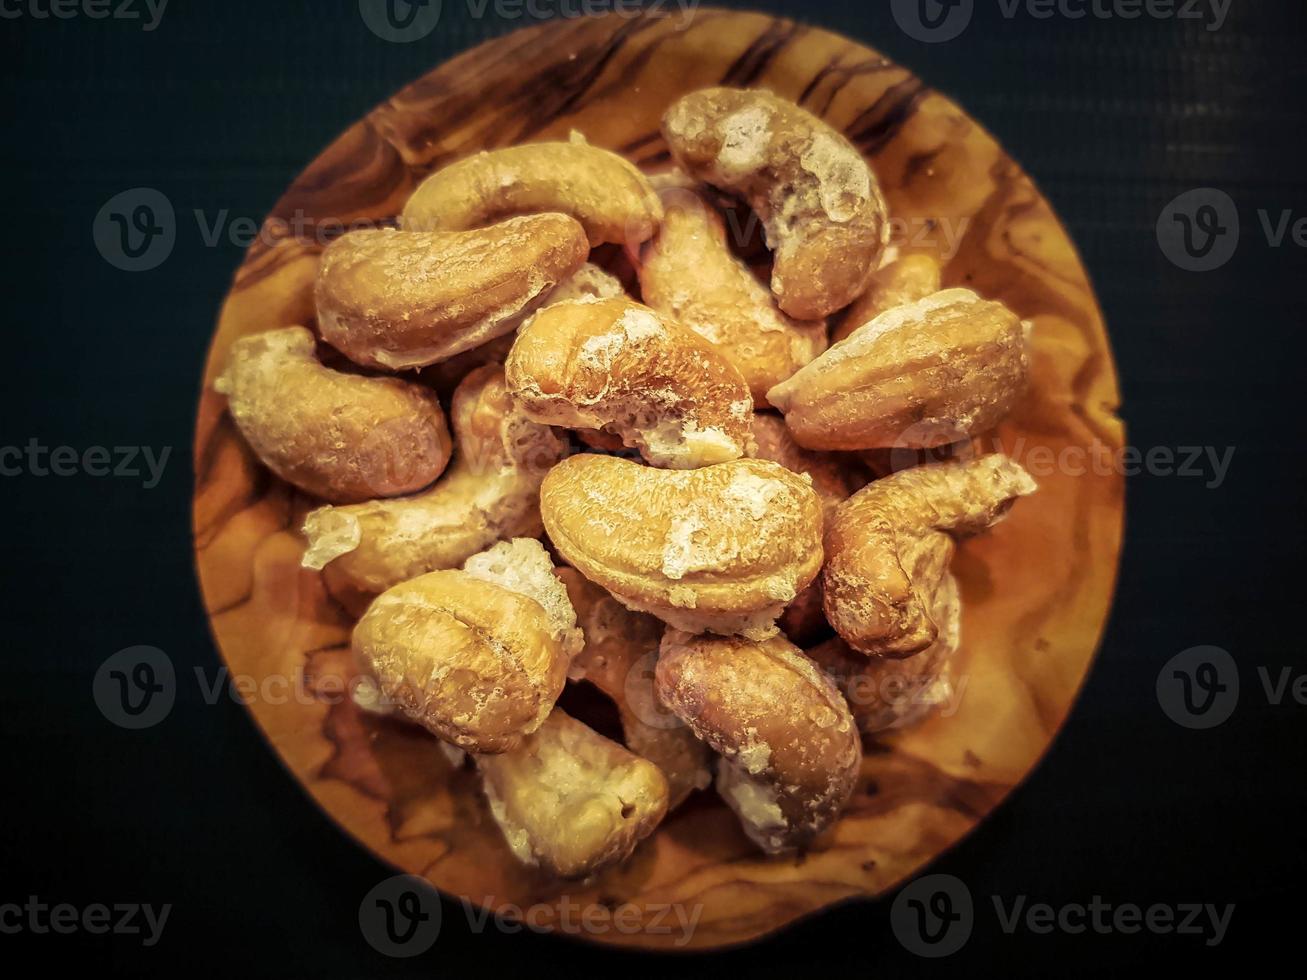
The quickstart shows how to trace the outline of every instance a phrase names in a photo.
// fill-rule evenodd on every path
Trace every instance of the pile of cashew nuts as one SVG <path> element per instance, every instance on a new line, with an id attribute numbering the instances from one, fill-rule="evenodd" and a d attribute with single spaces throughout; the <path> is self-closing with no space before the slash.
<path id="1" fill-rule="evenodd" d="M 323 251 L 316 283 L 316 327 L 286 326 L 236 341 L 215 384 L 250 449 L 276 476 L 321 502 L 305 519 L 303 564 L 356 619 L 352 642 L 360 677 L 354 700 L 379 725 L 419 725 L 480 776 L 487 808 L 516 858 L 563 878 L 584 878 L 625 859 L 674 806 L 716 790 L 750 840 L 769 855 L 820 846 L 855 789 L 865 737 L 923 721 L 948 696 L 960 641 L 961 597 L 950 567 L 958 538 L 987 530 L 1036 485 L 1012 459 L 960 451 L 1006 416 L 1026 385 L 1028 326 L 1002 304 L 943 284 L 934 259 L 889 248 L 889 214 L 871 166 L 841 134 L 797 105 L 763 91 L 715 88 L 689 93 L 668 106 L 661 129 L 675 166 L 652 175 L 580 136 L 477 153 L 436 170 L 417 187 L 393 227 L 346 232 Z M 615 725 L 564 713 L 557 701 L 573 685 L 613 702 Z M 765 246 L 734 240 L 724 219 L 756 216 Z"/>

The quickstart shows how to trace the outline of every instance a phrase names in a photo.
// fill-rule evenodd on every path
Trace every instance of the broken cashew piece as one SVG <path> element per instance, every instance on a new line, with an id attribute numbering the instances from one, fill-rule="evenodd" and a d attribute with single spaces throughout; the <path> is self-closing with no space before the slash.
<path id="1" fill-rule="evenodd" d="M 704 788 L 711 784 L 710 753 L 704 743 L 658 702 L 652 675 L 664 626 L 656 617 L 629 610 L 573 568 L 557 568 L 556 573 L 565 585 L 585 638 L 583 650 L 573 659 L 570 677 L 591 683 L 609 697 L 617 707 L 626 747 L 657 765 L 668 781 L 668 810 L 675 808 L 694 790 Z"/>
<path id="2" fill-rule="evenodd" d="M 491 814 L 514 855 L 525 864 L 537 865 L 557 877 L 572 879 L 584 878 L 627 858 L 638 843 L 653 831 L 667 810 L 667 783 L 658 767 L 599 734 L 557 708 L 539 728 L 510 753 L 477 756 L 476 762 Z"/>
<path id="3" fill-rule="evenodd" d="M 662 217 L 661 204 L 645 176 L 633 165 L 615 153 L 581 142 L 543 142 L 481 152 L 441 169 L 423 181 L 407 202 L 400 219 L 403 229 L 418 231 L 459 231 L 476 228 L 508 216 L 545 212 L 568 214 L 584 227 L 590 247 L 606 242 L 638 244 L 652 236 Z"/>
<path id="4" fill-rule="evenodd" d="M 798 321 L 778 309 L 770 292 L 728 247 L 726 227 L 710 201 L 689 186 L 673 181 L 662 181 L 659 192 L 664 204 L 665 217 L 657 235 L 642 248 L 638 273 L 643 301 L 655 310 L 670 315 L 708 341 L 734 364 L 745 378 L 757 406 L 766 406 L 766 392 L 816 357 L 826 346 L 825 321 Z"/>
<path id="5" fill-rule="evenodd" d="M 440 362 L 511 331 L 545 299 L 552 288 L 574 273 L 585 260 L 589 249 L 583 229 L 572 218 L 561 214 L 539 214 L 509 219 L 481 230 L 449 232 L 414 232 L 380 229 L 353 231 L 332 242 L 323 253 L 315 289 L 319 326 L 324 338 L 353 361 L 364 366 L 392 370 L 420 367 Z"/>
<path id="6" fill-rule="evenodd" d="M 686 469 L 739 458 L 751 449 L 752 398 L 739 371 L 704 340 L 676 322 L 626 298 L 550 304 L 523 325 L 505 366 L 509 391 L 527 416 L 538 422 L 572 428 L 602 429 L 621 436 L 626 446 L 638 447 L 645 459 L 655 466 Z"/>
<path id="7" fill-rule="evenodd" d="M 544 722 L 564 686 L 570 656 L 566 636 L 560 636 L 560 625 L 535 599 L 465 570 L 435 571 L 395 586 L 378 596 L 355 627 L 352 646 L 362 669 L 373 678 L 381 700 L 440 738 L 466 751 L 495 754 L 513 749 Z M 542 551 L 547 575 L 553 571 Z"/>
<path id="8" fill-rule="evenodd" d="M 785 414 L 786 421 L 800 445 L 814 449 L 935 448 L 993 428 L 1009 411 L 1025 387 L 1028 365 L 1025 331 L 1019 318 L 1001 303 L 983 300 L 968 289 L 950 289 L 886 312 L 862 326 L 768 394 L 769 400 Z"/>
<path id="9" fill-rule="evenodd" d="M 890 230 L 886 205 L 871 167 L 841 133 L 794 103 L 760 90 L 709 88 L 687 94 L 672 105 L 663 117 L 662 132 L 676 161 L 691 176 L 745 199 L 763 223 L 766 239 L 774 255 L 771 288 L 782 310 L 801 320 L 818 320 L 847 305 L 864 290 L 887 244 Z"/>
<path id="10" fill-rule="evenodd" d="M 1019 464 L 1004 455 L 995 454 L 966 461 L 924 466 L 906 470 L 869 484 L 838 507 L 825 535 L 826 563 L 822 575 L 824 606 L 829 623 L 850 646 L 864 654 L 903 658 L 926 648 L 939 638 L 939 625 L 931 613 L 930 601 L 953 556 L 953 538 L 978 533 L 999 522 L 1017 499 L 1035 492 L 1036 483 Z"/>
<path id="11" fill-rule="evenodd" d="M 869 734 L 909 727 L 922 722 L 943 705 L 949 704 L 962 693 L 953 678 L 954 661 L 960 645 L 961 608 L 957 582 L 953 575 L 945 572 L 930 602 L 930 615 L 939 627 L 938 638 L 923 650 L 905 658 L 869 657 L 850 648 L 838 635 L 808 650 L 807 654 L 829 675 L 844 694 L 860 731 Z"/>
<path id="12" fill-rule="evenodd" d="M 323 570 L 327 586 L 340 597 L 355 592 L 370 596 L 426 572 L 459 567 L 466 559 L 504 538 L 534 536 L 543 530 L 539 515 L 539 485 L 549 467 L 564 456 L 568 447 L 550 428 L 527 420 L 511 403 L 500 366 L 487 364 L 469 374 L 455 392 L 451 412 L 457 447 L 452 466 L 432 488 L 418 495 L 341 507 L 323 507 L 308 514 L 304 526 L 307 545 L 302 561 L 304 567 Z"/>
<path id="13" fill-rule="evenodd" d="M 650 613 L 679 629 L 765 637 L 776 632 L 775 619 L 796 594 L 814 579 L 822 563 L 820 501 L 806 479 L 769 460 L 742 459 L 689 471 L 659 470 L 616 457 L 582 454 L 565 459 L 551 470 L 541 486 L 541 514 L 547 533 L 558 553 L 591 581 L 605 589 L 628 608 Z"/>
<path id="14" fill-rule="evenodd" d="M 309 493 L 329 501 L 343 503 L 408 493 L 426 486 L 439 477 L 449 460 L 451 444 L 443 413 L 434 392 L 398 379 L 365 377 L 327 369 L 317 360 L 313 333 L 297 325 L 243 338 L 233 343 L 224 369 L 214 382 L 214 389 L 227 397 L 230 414 L 255 455 L 279 477 Z"/>
<path id="15" fill-rule="evenodd" d="M 669 630 L 662 642 L 655 683 L 661 701 L 722 757 L 718 772 L 717 790 L 740 820 L 748 837 L 767 853 L 774 854 L 804 846 L 836 819 L 852 793 L 861 762 L 861 742 L 848 705 L 832 681 L 799 649 L 780 636 L 760 642 L 745 639 L 696 636 Z"/>
<path id="16" fill-rule="evenodd" d="M 831 343 L 843 340 L 859 327 L 891 309 L 923 299 L 941 290 L 941 270 L 937 261 L 929 255 L 913 253 L 902 256 L 883 266 L 873 275 L 866 291 L 842 313 L 839 324 L 832 330 Z"/>

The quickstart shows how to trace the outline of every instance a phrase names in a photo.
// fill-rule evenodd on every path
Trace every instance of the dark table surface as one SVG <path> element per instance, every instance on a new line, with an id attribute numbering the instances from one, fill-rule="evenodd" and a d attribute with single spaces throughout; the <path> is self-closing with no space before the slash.
<path id="1" fill-rule="evenodd" d="M 533 19 L 513 4 L 445 0 L 437 28 L 416 44 L 388 44 L 366 28 L 357 2 L 177 2 L 71 1 L 52 17 L 49 0 L 0 3 L 4 117 L 5 376 L 0 447 L 148 447 L 160 474 L 138 455 L 139 476 L 47 475 L 26 455 L 1 478 L 4 554 L 0 889 L 0 915 L 0 960 L 23 949 L 53 968 L 74 956 L 101 972 L 128 975 L 466 975 L 475 970 L 637 970 L 630 958 L 560 938 L 473 929 L 459 905 L 448 904 L 436 946 L 418 960 L 384 960 L 366 944 L 356 923 L 360 898 L 388 872 L 335 828 L 287 776 L 239 704 L 204 696 L 219 669 L 193 577 L 189 531 L 190 445 L 200 366 L 219 303 L 239 259 L 242 222 L 259 221 L 291 178 L 336 134 L 386 95 L 448 56 Z M 1186 476 L 1160 465 L 1128 480 L 1127 543 L 1114 611 L 1098 659 L 1072 717 L 1042 765 L 991 820 L 934 868 L 966 881 L 977 903 L 971 940 L 949 959 L 919 960 L 896 941 L 886 903 L 847 905 L 744 951 L 662 965 L 680 972 L 842 970 L 858 976 L 982 970 L 985 975 L 1093 975 L 1115 967 L 1255 966 L 1279 946 L 1296 962 L 1304 866 L 1304 729 L 1302 616 L 1304 239 L 1307 133 L 1307 12 L 1300 1 L 965 0 L 973 19 L 955 40 L 927 44 L 899 26 L 887 1 L 851 3 L 751 3 L 865 40 L 963 103 L 1033 175 L 1070 228 L 1097 286 L 1117 355 L 1131 446 L 1162 451 L 1199 446 L 1230 462 Z M 110 725 L 91 697 L 95 670 L 115 651 L 142 644 L 161 648 L 187 678 L 166 721 L 142 732 Z M 171 257 L 150 272 L 124 273 L 101 258 L 91 234 L 96 214 L 114 194 L 140 186 L 160 190 L 176 207 L 178 234 Z M 1224 723 L 1202 731 L 1176 724 L 1158 703 L 1158 672 L 1179 652 L 1205 644 L 1229 651 L 1241 682 L 1237 706 Z M 1223 191 L 1240 221 L 1236 252 L 1216 270 L 1184 271 L 1160 248 L 1155 228 L 1169 201 L 1197 187 Z M 1005 916 L 1021 901 L 1071 911 L 1096 899 L 1111 907 L 1164 905 L 1182 920 L 1190 903 L 1234 910 L 1220 935 L 1204 910 L 1186 932 L 1121 928 L 1005 928 Z M 28 904 L 141 904 L 171 908 L 157 943 L 126 930 L 47 930 Z M 535 12 L 581 10 L 580 0 L 535 0 Z"/>

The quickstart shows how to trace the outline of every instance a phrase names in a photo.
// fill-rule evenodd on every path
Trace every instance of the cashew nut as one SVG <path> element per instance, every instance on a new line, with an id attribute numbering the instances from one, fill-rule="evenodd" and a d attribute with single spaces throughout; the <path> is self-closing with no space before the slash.
<path id="1" fill-rule="evenodd" d="M 799 444 L 812 449 L 852 450 L 885 447 L 932 448 L 990 429 L 1006 415 L 1024 388 L 1028 364 L 1024 330 L 1017 316 L 1000 303 L 983 300 L 967 289 L 951 289 L 887 311 L 859 328 L 767 394 L 771 403 L 780 409 Z"/>
<path id="2" fill-rule="evenodd" d="M 443 168 L 426 179 L 411 196 L 401 216 L 402 228 L 420 231 L 459 231 L 479 227 L 507 216 L 556 211 L 574 217 L 584 228 L 592 247 L 604 242 L 637 244 L 651 237 L 662 217 L 662 208 L 646 177 L 619 155 L 583 142 L 545 142 L 481 152 Z"/>
<path id="3" fill-rule="evenodd" d="M 397 379 L 365 377 L 327 369 L 316 358 L 313 334 L 297 325 L 247 337 L 233 343 L 223 373 L 213 382 L 216 391 L 227 396 L 231 416 L 253 451 L 277 476 L 322 499 L 343 503 L 408 493 L 428 485 L 440 475 L 449 461 L 451 444 L 443 413 L 433 391 Z"/>
<path id="4" fill-rule="evenodd" d="M 780 636 L 760 642 L 737 637 L 692 636 L 672 630 L 664 636 L 656 672 L 656 688 L 661 701 L 723 757 L 718 770 L 717 790 L 738 816 L 748 837 L 769 854 L 804 846 L 835 820 L 852 793 L 861 762 L 861 743 L 850 709 L 832 681 L 795 646 Z"/>
<path id="5" fill-rule="evenodd" d="M 777 631 L 774 621 L 788 602 L 815 577 L 822 561 L 820 501 L 806 479 L 769 460 L 742 459 L 689 471 L 659 470 L 616 457 L 584 454 L 568 458 L 550 470 L 541 487 L 541 515 L 552 544 L 566 561 L 629 608 L 650 613 L 680 629 L 764 637 Z"/>
<path id="6" fill-rule="evenodd" d="M 872 277 L 867 289 L 841 315 L 840 321 L 831 334 L 831 343 L 843 340 L 855 330 L 890 309 L 920 300 L 941 290 L 941 269 L 935 259 L 926 254 L 907 254 L 881 267 Z"/>
<path id="7" fill-rule="evenodd" d="M 578 270 L 589 252 L 583 229 L 572 218 L 558 213 L 515 217 L 481 230 L 450 232 L 354 231 L 332 242 L 323 253 L 315 289 L 319 326 L 324 338 L 352 360 L 364 366 L 395 370 L 434 364 L 511 331 L 546 298 L 550 289 Z"/>
<path id="8" fill-rule="evenodd" d="M 849 645 L 863 654 L 902 657 L 926 648 L 937 640 L 940 628 L 930 609 L 931 597 L 946 572 L 953 553 L 953 538 L 981 532 L 1003 518 L 1017 498 L 1033 493 L 1037 485 L 1020 465 L 1000 453 L 974 459 L 908 469 L 869 484 L 838 507 L 825 533 L 826 562 L 822 576 L 824 607 L 830 624 Z"/>
<path id="9" fill-rule="evenodd" d="M 774 257 L 771 288 L 782 310 L 802 320 L 818 320 L 841 308 L 862 293 L 888 241 L 890 229 L 885 201 L 870 167 L 846 137 L 806 110 L 764 91 L 708 88 L 683 96 L 664 114 L 662 131 L 676 162 L 692 176 L 745 199 L 761 220 Z"/>
<path id="10" fill-rule="evenodd" d="M 738 370 L 704 340 L 676 322 L 625 298 L 550 304 L 523 325 L 505 365 L 508 388 L 527 416 L 538 422 L 574 428 L 604 429 L 621 436 L 626 446 L 637 447 L 651 464 L 674 468 L 691 468 L 738 458 L 751 448 L 752 398 Z"/>

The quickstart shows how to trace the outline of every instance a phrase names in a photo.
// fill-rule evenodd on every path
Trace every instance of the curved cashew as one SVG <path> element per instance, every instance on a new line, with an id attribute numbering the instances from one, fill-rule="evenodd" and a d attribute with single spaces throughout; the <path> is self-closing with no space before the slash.
<path id="1" fill-rule="evenodd" d="M 655 617 L 626 609 L 603 589 L 586 580 L 577 570 L 565 567 L 555 571 L 565 585 L 585 637 L 584 648 L 572 661 L 571 678 L 587 680 L 610 698 L 617 707 L 626 745 L 631 751 L 655 763 L 667 778 L 669 794 L 668 810 L 675 808 L 695 789 L 705 788 L 711 781 L 710 754 L 706 746 L 682 723 L 659 704 L 654 688 L 653 670 L 664 625 Z"/>
<path id="2" fill-rule="evenodd" d="M 551 874 L 568 879 L 584 878 L 627 858 L 638 842 L 653 832 L 667 810 L 667 784 L 658 767 L 621 747 L 556 708 L 543 724 L 510 753 L 479 756 L 476 761 L 490 810 L 514 855 L 523 863 L 541 866 Z"/>
<path id="3" fill-rule="evenodd" d="M 825 321 L 799 321 L 778 310 L 768 290 L 729 248 L 725 224 L 709 200 L 688 186 L 664 181 L 659 191 L 666 215 L 657 235 L 642 248 L 638 273 L 643 300 L 653 309 L 672 316 L 708 341 L 738 368 L 748 384 L 756 406 L 766 406 L 765 392 L 813 359 L 826 347 Z"/>
<path id="4" fill-rule="evenodd" d="M 941 269 L 935 259 L 926 254 L 907 254 L 881 267 L 872 277 L 867 289 L 843 313 L 831 336 L 832 343 L 843 340 L 860 327 L 890 309 L 920 300 L 941 290 Z"/>
<path id="5" fill-rule="evenodd" d="M 566 459 L 551 470 L 541 486 L 541 515 L 552 544 L 566 561 L 629 608 L 650 613 L 672 625 L 693 632 L 742 633 L 762 637 L 776 632 L 774 621 L 788 602 L 815 577 L 821 564 L 821 504 L 807 480 L 770 461 L 743 459 L 690 471 L 659 470 L 616 457 L 582 454 Z"/>
<path id="6" fill-rule="evenodd" d="M 454 394 L 451 413 L 458 447 L 451 469 L 430 489 L 416 496 L 340 507 L 325 507 L 309 513 L 304 525 L 307 546 L 301 563 L 308 568 L 323 569 L 329 588 L 339 595 L 355 591 L 372 595 L 425 572 L 455 567 L 499 539 L 540 534 L 539 486 L 547 469 L 566 453 L 566 445 L 549 428 L 526 420 L 511 406 L 500 367 L 489 364 L 470 373 Z"/>
<path id="7" fill-rule="evenodd" d="M 312 332 L 298 325 L 247 337 L 233 343 L 224 370 L 214 383 L 215 390 L 227 396 L 232 418 L 254 452 L 276 475 L 315 496 L 342 503 L 408 493 L 428 485 L 441 474 L 449 460 L 451 443 L 443 412 L 433 391 L 397 379 L 364 377 L 330 370 L 318 362 Z"/>
<path id="8" fill-rule="evenodd" d="M 939 626 L 938 638 L 923 650 L 905 658 L 869 657 L 851 648 L 838 636 L 807 650 L 807 654 L 833 679 L 845 696 L 860 730 L 868 734 L 915 725 L 955 697 L 952 665 L 960 645 L 960 599 L 956 578 L 945 572 L 930 602 L 930 616 Z"/>
<path id="9" fill-rule="evenodd" d="M 1020 465 L 1000 453 L 967 461 L 925 466 L 903 471 L 869 484 L 838 507 L 824 535 L 827 559 L 822 576 L 824 607 L 830 624 L 849 645 L 865 654 L 904 657 L 925 648 L 937 640 L 940 629 L 930 610 L 930 599 L 947 569 L 953 553 L 953 537 L 978 533 L 1001 520 L 1017 498 L 1034 493 L 1036 484 Z"/>
<path id="10" fill-rule="evenodd" d="M 889 239 L 887 208 L 871 168 L 847 139 L 829 125 L 791 102 L 762 91 L 710 88 L 687 94 L 671 106 L 663 118 L 662 132 L 677 163 L 693 177 L 744 198 L 762 221 L 774 258 L 771 288 L 784 312 L 803 320 L 817 320 L 847 305 L 864 290 Z"/>
<path id="11" fill-rule="evenodd" d="M 768 853 L 780 853 L 806 844 L 835 820 L 852 793 L 861 762 L 861 743 L 849 707 L 831 680 L 795 646 L 779 636 L 760 642 L 737 637 L 719 638 L 668 631 L 663 640 L 655 681 L 660 700 L 723 757 L 718 773 L 718 791 L 736 813 L 750 839 Z"/>
<path id="12" fill-rule="evenodd" d="M 481 230 L 454 232 L 406 232 L 391 230 L 352 231 L 331 243 L 322 255 L 315 292 L 320 330 L 324 338 L 357 364 L 395 370 L 432 365 L 511 331 L 546 298 L 549 290 L 575 272 L 585 260 L 589 250 L 583 229 L 569 216 L 558 214 L 540 214 L 510 219 Z"/>
<path id="13" fill-rule="evenodd" d="M 738 370 L 701 338 L 674 321 L 630 300 L 620 299 L 550 304 L 523 325 L 505 365 L 508 388 L 526 415 L 538 422 L 574 428 L 605 429 L 621 436 L 626 446 L 638 446 L 646 459 L 658 467 L 691 468 L 738 458 L 751 447 L 752 398 Z"/>
<path id="14" fill-rule="evenodd" d="M 637 244 L 651 237 L 662 217 L 661 206 L 647 179 L 638 169 L 617 154 L 580 142 L 544 142 L 482 152 L 447 166 L 426 179 L 411 196 L 401 216 L 402 228 L 423 231 L 457 231 L 474 228 L 508 216 L 544 212 L 557 212 L 573 216 L 584 228 L 592 247 L 604 242 Z"/>
<path id="15" fill-rule="evenodd" d="M 787 424 L 800 444 L 813 449 L 933 448 L 991 428 L 1006 415 L 1024 388 L 1028 364 L 1024 330 L 1017 316 L 1000 303 L 982 300 L 968 289 L 951 289 L 888 311 L 862 326 L 767 394 L 770 401 L 785 414 Z"/>
<path id="16" fill-rule="evenodd" d="M 438 737 L 468 751 L 490 754 L 512 750 L 545 721 L 564 685 L 570 654 L 557 635 L 558 626 L 535 599 L 464 571 L 442 569 L 400 584 L 377 596 L 353 632 L 353 649 L 363 669 L 372 675 L 384 701 Z"/>

